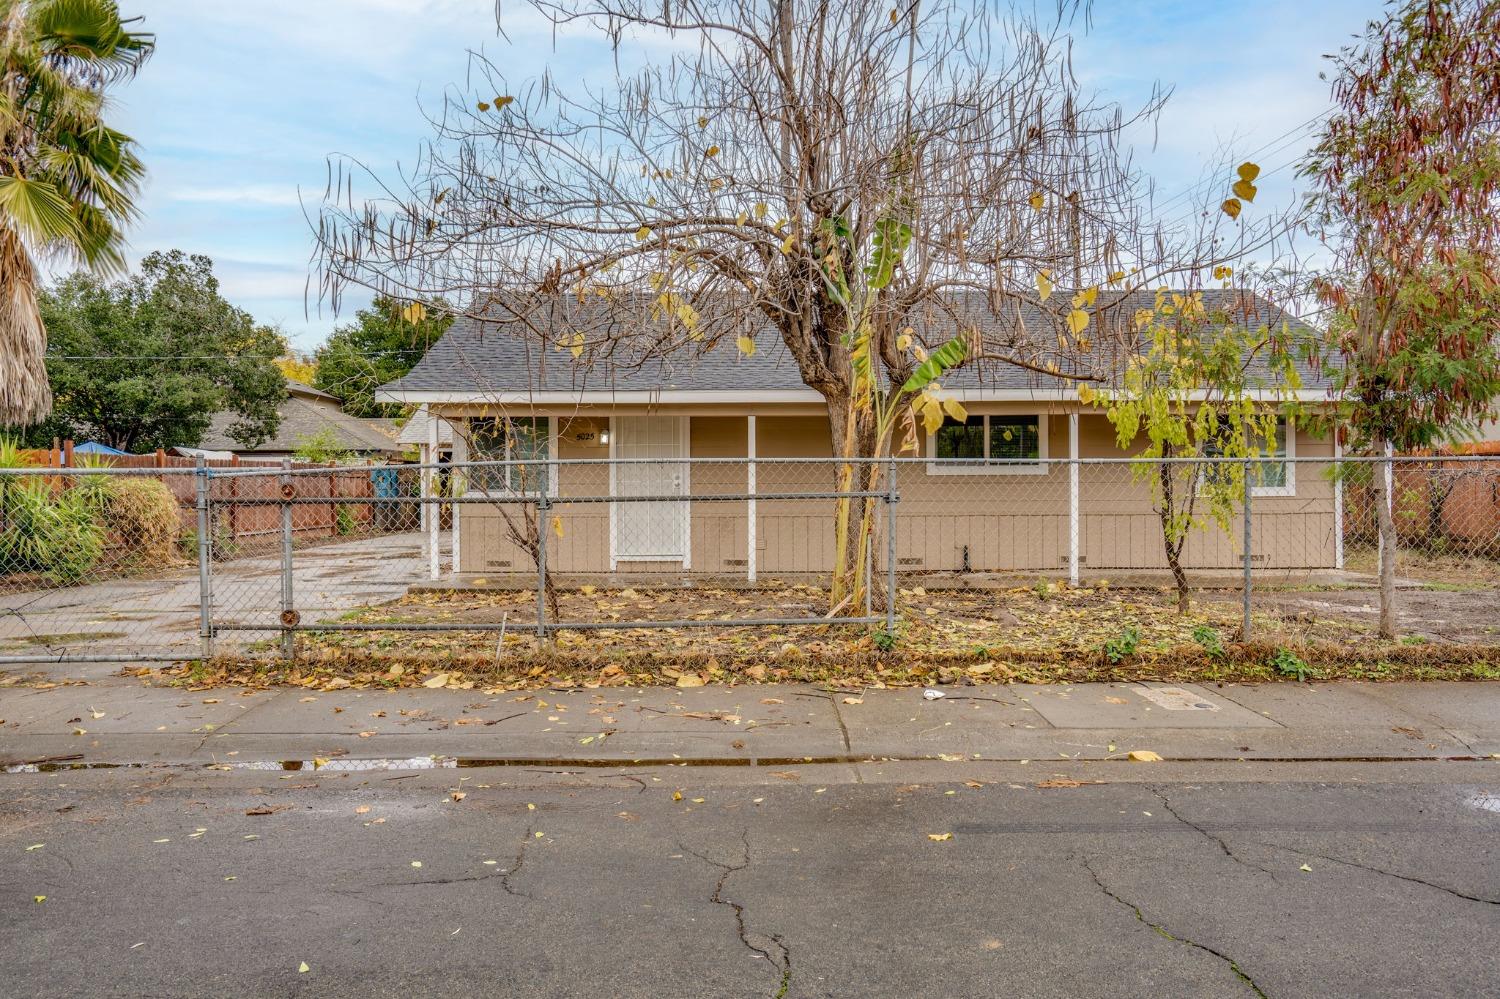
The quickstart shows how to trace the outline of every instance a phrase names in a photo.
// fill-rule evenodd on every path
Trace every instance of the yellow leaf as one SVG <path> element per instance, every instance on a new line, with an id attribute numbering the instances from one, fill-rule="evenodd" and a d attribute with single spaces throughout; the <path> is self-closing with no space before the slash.
<path id="1" fill-rule="evenodd" d="M 768 206 L 762 202 L 758 202 L 753 207 L 754 215 L 756 219 L 762 219 L 768 214 Z"/>
<path id="2" fill-rule="evenodd" d="M 588 745 L 594 742 L 595 736 L 589 736 L 578 740 L 580 745 Z"/>
<path id="3" fill-rule="evenodd" d="M 412 302 L 402 309 L 402 317 L 409 323 L 414 325 L 420 322 L 425 318 L 426 312 L 425 308 L 421 302 Z"/>
<path id="4" fill-rule="evenodd" d="M 497 109 L 503 108 L 514 101 L 515 97 L 507 95 L 505 96 L 497 96 L 494 100 L 494 104 Z"/>
<path id="5" fill-rule="evenodd" d="M 780 246 L 780 251 L 784 254 L 789 254 L 796 242 L 797 238 L 795 234 L 789 234 Z"/>
<path id="6" fill-rule="evenodd" d="M 298 968 L 298 973 L 308 973 L 310 970 L 310 966 L 305 962 L 300 962 Z"/>
<path id="7" fill-rule="evenodd" d="M 705 150 L 705 156 L 710 158 L 718 155 L 720 151 L 720 147 L 716 145 L 712 145 Z"/>
<path id="8" fill-rule="evenodd" d="M 477 103 L 477 109 L 481 112 L 487 112 L 490 108 L 490 104 L 487 102 L 481 101 Z"/>
<path id="9" fill-rule="evenodd" d="M 1077 394 L 1080 401 L 1087 405 L 1091 405 L 1097 396 L 1097 394 L 1093 388 L 1086 383 L 1079 383 Z"/>
<path id="10" fill-rule="evenodd" d="M 1130 751 L 1127 757 L 1129 761 L 1136 762 L 1162 762 L 1162 757 L 1153 751 L 1145 750 Z"/>
<path id="11" fill-rule="evenodd" d="M 1037 189 L 1032 192 L 1028 199 L 1030 206 L 1035 210 L 1039 211 L 1044 207 L 1045 201 L 1043 190 Z"/>
<path id="12" fill-rule="evenodd" d="M 1299 870 L 1305 872 L 1312 872 L 1312 868 L 1307 864 L 1304 864 L 1300 866 Z"/>
<path id="13" fill-rule="evenodd" d="M 42 904 L 46 901 L 47 897 L 46 895 L 35 895 L 34 898 L 34 903 L 38 904 Z"/>
<path id="14" fill-rule="evenodd" d="M 748 219 L 747 213 L 742 211 L 737 214 L 735 221 L 737 225 L 744 225 Z"/>
<path id="15" fill-rule="evenodd" d="M 1233 193 L 1247 202 L 1253 202 L 1258 189 L 1255 185 L 1246 180 L 1241 180 L 1236 182 L 1232 187 Z"/>
<path id="16" fill-rule="evenodd" d="M 960 423 L 964 423 L 968 417 L 965 409 L 957 400 L 948 399 L 943 401 L 942 406 L 945 413 L 956 422 Z"/>
<path id="17" fill-rule="evenodd" d="M 1233 268 L 1225 265 L 1220 265 L 1213 268 L 1213 279 L 1227 279 L 1233 275 Z"/>
<path id="18" fill-rule="evenodd" d="M 593 594 L 598 590 L 594 585 L 584 585 L 579 587 L 579 592 L 585 596 L 589 596 Z"/>
<path id="19" fill-rule="evenodd" d="M 701 687 L 705 685 L 705 681 L 696 675 L 689 674 L 685 674 L 677 678 L 675 685 L 680 688 Z"/>
<path id="20" fill-rule="evenodd" d="M 1246 182 L 1253 182 L 1258 176 L 1260 172 L 1260 167 L 1252 162 L 1247 162 L 1240 165 L 1237 170 L 1238 175 L 1240 179 Z"/>
<path id="21" fill-rule="evenodd" d="M 1088 313 L 1080 309 L 1074 309 L 1067 316 L 1067 325 L 1071 333 L 1075 336 L 1081 334 L 1088 325 L 1089 321 L 1089 317 Z"/>
<path id="22" fill-rule="evenodd" d="M 913 342 L 913 335 L 909 332 L 904 332 L 897 337 L 896 344 L 898 350 L 903 352 L 907 350 Z"/>
<path id="23" fill-rule="evenodd" d="M 954 835 L 950 832 L 946 832 L 944 833 L 937 833 L 927 834 L 929 840 L 936 842 L 943 842 L 951 840 Z"/>
<path id="24" fill-rule="evenodd" d="M 1242 206 L 1240 200 L 1231 198 L 1224 201 L 1221 205 L 1221 210 L 1232 219 L 1237 218 L 1241 211 Z"/>
<path id="25" fill-rule="evenodd" d="M 559 538 L 564 537 L 564 528 L 561 516 L 553 516 L 552 523 L 552 532 Z"/>
<path id="26" fill-rule="evenodd" d="M 680 801 L 684 798 L 680 791 L 674 791 L 672 794 L 672 800 L 676 801 Z"/>
<path id="27" fill-rule="evenodd" d="M 1040 301 L 1045 302 L 1050 296 L 1054 288 L 1054 284 L 1050 277 L 1050 270 L 1041 270 L 1036 277 L 1036 284 Z"/>
<path id="28" fill-rule="evenodd" d="M 648 226 L 643 225 L 635 232 L 635 239 L 638 241 L 644 241 L 651 237 L 652 231 Z"/>
<path id="29" fill-rule="evenodd" d="M 709 123 L 709 121 L 706 117 L 700 116 L 697 120 L 698 127 L 701 129 L 705 129 Z"/>
<path id="30" fill-rule="evenodd" d="M 442 687 L 446 684 L 449 678 L 449 673 L 437 673 L 423 682 L 422 686 L 426 688 L 430 688 L 434 689 Z"/>
<path id="31" fill-rule="evenodd" d="M 1115 271 L 1109 275 L 1108 279 L 1109 283 L 1114 284 L 1123 280 L 1126 276 L 1125 271 Z"/>
<path id="32" fill-rule="evenodd" d="M 756 343 L 754 339 L 747 335 L 741 335 L 736 340 L 737 347 L 741 354 L 747 357 L 753 357 L 756 352 Z"/>
<path id="33" fill-rule="evenodd" d="M 423 865 L 421 861 L 412 861 L 410 865 L 413 868 L 421 868 Z"/>
<path id="34" fill-rule="evenodd" d="M 929 398 L 923 405 L 922 412 L 924 423 L 925 432 L 930 435 L 934 433 L 942 426 L 943 420 L 942 406 L 937 402 Z"/>

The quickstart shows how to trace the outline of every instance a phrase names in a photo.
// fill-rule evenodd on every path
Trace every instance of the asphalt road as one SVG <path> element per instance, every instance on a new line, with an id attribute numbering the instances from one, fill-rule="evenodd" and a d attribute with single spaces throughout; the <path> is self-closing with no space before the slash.
<path id="1" fill-rule="evenodd" d="M 406 773 L 106 771 L 0 775 L 0 992 L 7 996 L 570 996 L 680 997 L 1215 996 L 1493 996 L 1500 992 L 1500 796 L 1493 762 L 1460 763 L 1148 765 L 950 764 L 594 770 L 572 774 L 505 768 Z M 1037 787 L 1059 774 L 1103 783 Z"/>

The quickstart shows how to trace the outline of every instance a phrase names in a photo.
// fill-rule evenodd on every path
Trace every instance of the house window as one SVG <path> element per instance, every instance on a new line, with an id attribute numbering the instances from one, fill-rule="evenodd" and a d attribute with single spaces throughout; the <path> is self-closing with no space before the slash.
<path id="1" fill-rule="evenodd" d="M 1259 462 L 1259 477 L 1252 489 L 1253 495 L 1294 495 L 1294 474 L 1292 464 L 1286 461 L 1263 460 Z M 1270 458 L 1286 458 L 1292 456 L 1294 442 L 1287 418 L 1278 416 L 1273 440 L 1268 442 L 1260 434 L 1252 435 L 1250 445 Z"/>
<path id="2" fill-rule="evenodd" d="M 1286 417 L 1277 417 L 1273 439 L 1268 443 L 1262 434 L 1253 433 L 1248 440 L 1250 448 L 1264 456 L 1253 460 L 1256 467 L 1251 473 L 1252 496 L 1295 496 L 1295 465 L 1285 460 L 1275 460 L 1295 457 L 1295 425 L 1290 423 Z M 1223 451 L 1212 443 L 1204 447 L 1204 457 L 1219 457 Z M 1205 469 L 1204 477 L 1212 480 L 1216 474 L 1218 466 L 1210 465 Z"/>
<path id="3" fill-rule="evenodd" d="M 529 463 L 499 467 L 477 467 L 470 470 L 470 489 L 483 492 L 551 493 L 547 462 L 551 455 L 551 423 L 549 417 L 485 417 L 469 420 L 469 459 L 476 462 L 511 461 Z"/>
<path id="4" fill-rule="evenodd" d="M 929 437 L 929 452 L 935 460 L 927 465 L 930 474 L 993 474 L 1006 473 L 1035 474 L 1044 473 L 1046 469 L 1041 460 L 1046 458 L 1046 418 L 1039 414 L 1019 415 L 970 415 L 963 423 L 950 418 Z"/>

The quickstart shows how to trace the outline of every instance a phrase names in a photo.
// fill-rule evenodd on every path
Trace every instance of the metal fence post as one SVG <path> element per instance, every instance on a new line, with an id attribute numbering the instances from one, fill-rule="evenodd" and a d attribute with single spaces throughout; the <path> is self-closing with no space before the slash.
<path id="1" fill-rule="evenodd" d="M 1252 565 L 1252 488 L 1250 462 L 1247 458 L 1243 463 L 1243 597 L 1241 641 L 1249 641 L 1251 633 Z"/>
<path id="2" fill-rule="evenodd" d="M 539 644 L 545 642 L 547 631 L 546 608 L 547 557 L 548 514 L 550 506 L 544 489 L 539 495 L 537 505 L 538 542 L 537 549 L 537 613 L 536 636 Z"/>
<path id="3" fill-rule="evenodd" d="M 897 463 L 892 459 L 888 462 L 886 503 L 887 507 L 887 568 L 886 625 L 886 634 L 894 634 L 896 609 L 895 608 L 897 592 L 896 573 L 897 544 L 896 539 L 896 504 L 899 498 L 896 475 Z"/>
<path id="4" fill-rule="evenodd" d="M 205 457 L 199 455 L 195 464 L 196 505 L 197 517 L 201 656 L 206 663 L 214 657 L 214 641 L 212 628 L 211 551 L 210 510 L 210 479 Z"/>
<path id="5" fill-rule="evenodd" d="M 280 479 L 281 561 L 281 644 L 283 657 L 289 661 L 294 658 L 295 650 L 293 626 L 298 622 L 294 604 L 293 557 L 293 515 L 290 500 L 295 490 L 291 473 L 292 459 L 283 459 Z"/>

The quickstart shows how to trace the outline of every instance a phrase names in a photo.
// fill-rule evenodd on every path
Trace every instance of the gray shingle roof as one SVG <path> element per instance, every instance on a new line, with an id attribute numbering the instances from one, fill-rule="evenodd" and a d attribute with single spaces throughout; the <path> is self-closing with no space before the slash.
<path id="1" fill-rule="evenodd" d="M 338 448 L 361 453 L 399 453 L 401 448 L 396 439 L 397 432 L 390 421 L 360 419 L 344 413 L 334 404 L 316 398 L 327 394 L 319 393 L 311 397 L 299 393 L 290 395 L 278 408 L 282 419 L 275 436 L 249 452 L 228 434 L 229 427 L 240 419 L 237 413 L 222 412 L 215 415 L 199 446 L 204 449 L 235 451 L 241 453 L 275 452 L 280 453 L 294 452 L 304 439 L 331 428 Z"/>
<path id="2" fill-rule="evenodd" d="M 704 320 L 705 339 L 662 356 L 654 348 L 661 324 L 646 319 L 650 300 L 643 298 L 639 314 L 623 316 L 617 302 L 603 321 L 596 310 L 571 304 L 566 312 L 522 321 L 482 321 L 460 317 L 407 375 L 381 387 L 395 400 L 409 393 L 441 392 L 482 398 L 489 394 L 535 391 L 777 391 L 805 388 L 795 361 L 768 321 L 752 331 Z M 950 338 L 964 325 L 983 325 L 996 338 L 1024 344 L 1056 344 L 1059 316 L 1031 306 L 1000 316 L 991 311 L 979 295 L 959 299 L 959 307 L 951 312 L 929 315 L 912 323 L 918 338 L 931 347 Z M 1071 386 L 1074 382 L 1002 362 L 969 363 L 942 379 L 946 388 L 1018 390 Z M 1278 328 L 1287 321 L 1295 338 L 1315 337 L 1317 332 L 1265 300 L 1231 289 L 1206 289 L 1203 300 L 1210 313 L 1223 313 L 1246 325 Z M 1091 324 L 1098 350 L 1120 355 L 1103 359 L 1106 366 L 1119 370 L 1123 365 L 1122 341 L 1098 333 L 1129 329 L 1137 310 L 1152 307 L 1154 292 L 1139 292 L 1127 295 L 1101 294 Z M 580 326 L 597 332 L 606 321 L 617 338 L 608 357 L 589 351 L 576 360 L 556 343 Z M 754 357 L 742 357 L 734 342 L 740 331 L 753 336 L 758 349 Z M 1327 379 L 1300 364 L 1305 389 L 1325 388 Z M 1052 300 L 1066 305 L 1068 294 L 1058 291 Z M 550 344 L 541 345 L 536 330 L 545 330 Z M 579 307 L 591 314 L 580 316 L 570 311 Z"/>

